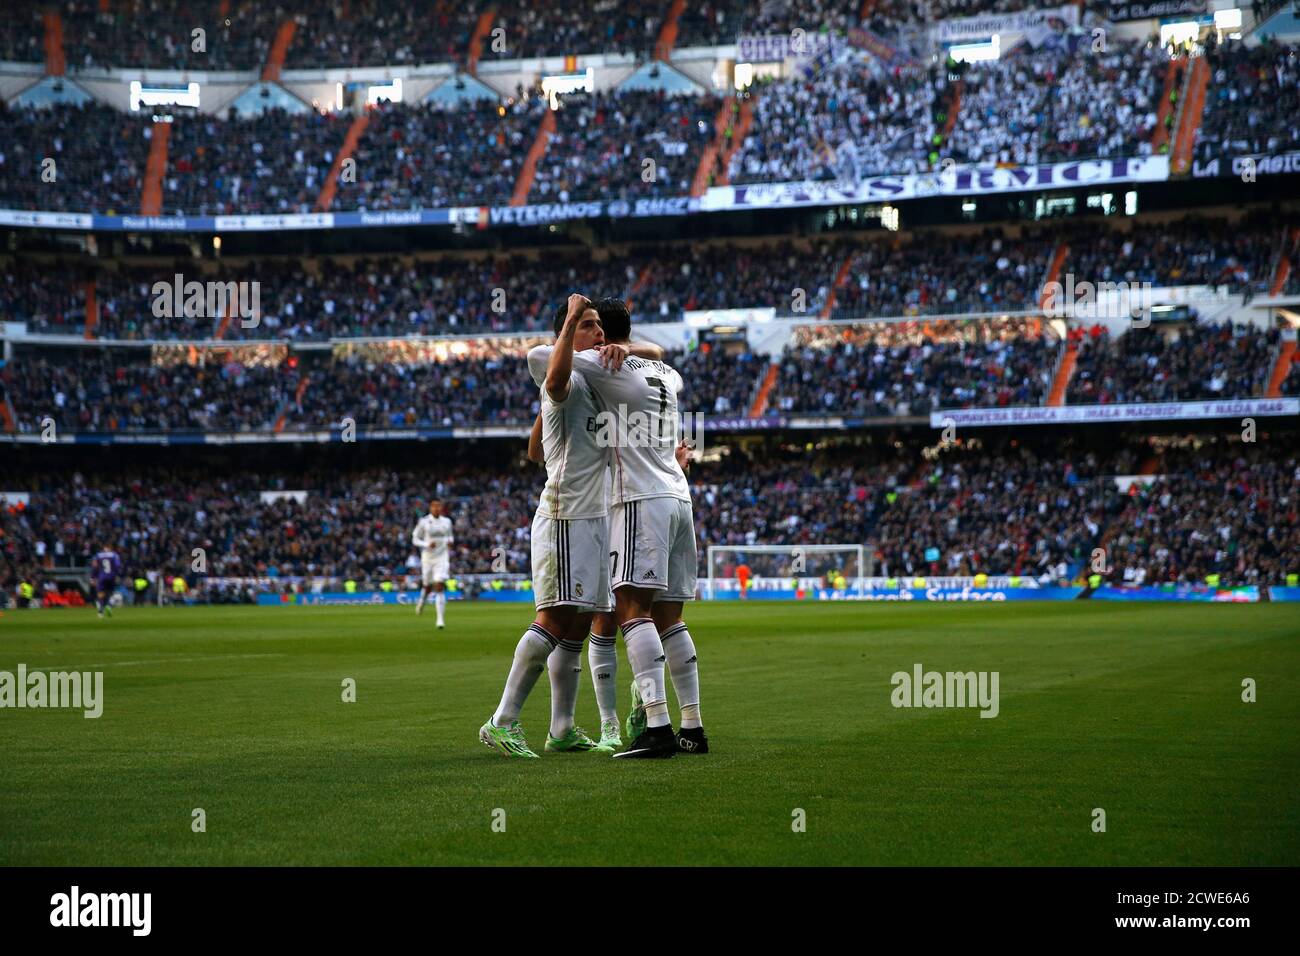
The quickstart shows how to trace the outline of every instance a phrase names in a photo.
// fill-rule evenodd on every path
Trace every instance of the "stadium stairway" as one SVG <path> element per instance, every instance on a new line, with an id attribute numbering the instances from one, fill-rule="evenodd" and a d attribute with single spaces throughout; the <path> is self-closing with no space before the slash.
<path id="1" fill-rule="evenodd" d="M 290 47 L 296 30 L 296 22 L 292 19 L 286 19 L 278 28 L 269 51 L 267 59 L 262 71 L 261 78 L 263 82 L 278 82 Z"/>
<path id="2" fill-rule="evenodd" d="M 543 117 L 536 136 L 526 156 L 517 179 L 510 203 L 511 206 L 521 206 L 525 205 L 535 177 L 536 166 L 548 148 L 550 140 L 556 130 L 556 123 L 554 111 L 547 109 Z"/>
<path id="3" fill-rule="evenodd" d="M 764 372 L 748 414 L 749 418 L 754 419 L 761 418 L 766 411 L 770 398 L 770 393 L 777 380 L 779 372 L 779 366 L 775 361 L 768 365 Z"/>
<path id="4" fill-rule="evenodd" d="M 99 320 L 99 307 L 96 292 L 96 281 L 92 279 L 85 283 L 84 291 L 85 301 L 85 317 L 83 331 L 83 337 L 87 340 L 93 340 L 98 336 L 96 331 Z"/>
<path id="5" fill-rule="evenodd" d="M 467 54 L 467 72 L 472 76 L 477 76 L 477 66 L 481 58 L 484 42 L 492 27 L 496 13 L 495 9 L 490 9 L 480 14 L 470 39 Z"/>
<path id="6" fill-rule="evenodd" d="M 855 253 L 851 250 L 845 256 L 837 272 L 819 316 L 822 320 L 828 320 L 832 317 L 837 291 L 847 281 Z"/>
<path id="7" fill-rule="evenodd" d="M 753 122 L 753 110 L 755 98 L 751 96 L 740 103 L 737 117 L 728 137 L 718 156 L 719 168 L 718 181 L 719 185 L 729 185 L 730 167 L 732 158 L 745 139 Z"/>
<path id="8" fill-rule="evenodd" d="M 162 206 L 162 184 L 168 163 L 168 152 L 171 126 L 169 122 L 155 121 L 152 125 L 152 132 L 141 197 L 140 212 L 141 216 L 157 216 L 161 214 Z"/>
<path id="9" fill-rule="evenodd" d="M 321 189 L 316 205 L 317 210 L 323 212 L 329 211 L 336 196 L 338 187 L 338 181 L 343 165 L 355 152 L 358 142 L 368 126 L 369 116 L 364 114 L 354 118 L 336 155 L 329 174 Z"/>
<path id="10" fill-rule="evenodd" d="M 1171 164 L 1171 173 L 1175 175 L 1186 175 L 1190 168 L 1196 133 L 1202 122 L 1210 72 L 1204 56 L 1193 59 L 1187 82 L 1187 90 L 1179 110 Z"/>
<path id="11" fill-rule="evenodd" d="M 1066 346 L 1051 385 L 1046 403 L 1048 407 L 1059 407 L 1063 405 L 1068 386 L 1073 376 L 1077 362 L 1078 348 L 1076 342 L 1067 342 Z"/>
<path id="12" fill-rule="evenodd" d="M 673 0 L 660 31 L 654 50 L 654 59 L 668 63 L 679 32 L 678 21 L 685 8 L 685 0 Z"/>
<path id="13" fill-rule="evenodd" d="M 712 140 L 704 149 L 692 183 L 691 197 L 700 197 L 712 183 L 715 167 L 724 148 L 726 137 L 733 113 L 737 110 L 736 100 L 732 97 L 726 97 L 714 119 L 715 134 Z"/>
<path id="14" fill-rule="evenodd" d="M 1300 228 L 1294 228 L 1288 227 L 1285 231 L 1276 269 L 1269 290 L 1269 296 L 1280 296 L 1292 271 L 1291 260 L 1292 256 L 1300 241 Z"/>
<path id="15" fill-rule="evenodd" d="M 1267 398 L 1280 398 L 1283 383 L 1287 377 L 1295 357 L 1297 342 L 1294 338 L 1284 340 L 1281 344 L 1278 355 L 1273 367 L 1265 394 Z"/>
<path id="16" fill-rule="evenodd" d="M 300 378 L 295 393 L 295 397 L 292 404 L 301 409 L 303 398 L 309 386 L 310 377 L 304 372 Z M 274 434 L 281 434 L 285 427 L 291 405 L 286 404 L 278 413 L 273 429 Z"/>
<path id="17" fill-rule="evenodd" d="M 61 16 L 56 12 L 46 12 L 41 15 L 44 29 L 43 36 L 43 43 L 45 54 L 45 74 L 49 76 L 63 76 L 66 72 L 66 60 L 63 39 L 63 26 Z"/>
<path id="18" fill-rule="evenodd" d="M 1187 65 L 1187 56 L 1181 56 L 1170 61 L 1167 67 L 1157 118 L 1156 128 L 1152 136 L 1151 144 L 1156 153 L 1167 147 L 1169 138 L 1167 121 L 1169 116 L 1174 110 L 1175 96 L 1179 86 L 1179 82 Z"/>
<path id="19" fill-rule="evenodd" d="M 215 340 L 223 340 L 231 322 L 233 315 L 234 304 L 230 302 L 226 302 L 226 307 L 215 331 L 214 336 Z"/>

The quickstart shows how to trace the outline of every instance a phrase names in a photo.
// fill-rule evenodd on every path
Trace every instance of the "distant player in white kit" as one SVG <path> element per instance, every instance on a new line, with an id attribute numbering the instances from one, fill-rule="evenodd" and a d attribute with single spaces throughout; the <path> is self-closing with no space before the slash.
<path id="1" fill-rule="evenodd" d="M 444 504 L 438 499 L 433 499 L 429 505 L 429 513 L 419 520 L 412 534 L 412 542 L 421 552 L 421 591 L 416 608 L 416 614 L 421 615 L 428 593 L 435 592 L 436 626 L 440 629 L 445 628 L 446 582 L 449 576 L 449 548 L 454 540 L 452 520 L 444 514 Z"/>

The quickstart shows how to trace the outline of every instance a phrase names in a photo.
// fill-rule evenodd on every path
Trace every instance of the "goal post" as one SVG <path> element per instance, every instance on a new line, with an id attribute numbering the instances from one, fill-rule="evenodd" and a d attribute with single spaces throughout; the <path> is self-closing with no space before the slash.
<path id="1" fill-rule="evenodd" d="M 829 544 L 825 545 L 712 545 L 707 548 L 707 573 L 705 598 L 709 600 L 739 596 L 740 586 L 736 569 L 743 565 L 749 568 L 749 594 L 761 597 L 765 592 L 785 590 L 791 586 L 808 590 L 826 587 L 837 590 L 833 584 L 843 577 L 845 594 L 864 597 L 869 570 L 866 565 L 866 547 L 861 544 Z"/>

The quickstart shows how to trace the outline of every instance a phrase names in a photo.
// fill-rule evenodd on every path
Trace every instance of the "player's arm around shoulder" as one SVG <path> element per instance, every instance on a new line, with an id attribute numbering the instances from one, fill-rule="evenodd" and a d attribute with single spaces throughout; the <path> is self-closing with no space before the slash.
<path id="1" fill-rule="evenodd" d="M 636 357 L 656 361 L 662 361 L 665 354 L 664 348 L 656 344 L 648 342 L 637 342 L 632 343 L 628 346 L 630 354 Z"/>

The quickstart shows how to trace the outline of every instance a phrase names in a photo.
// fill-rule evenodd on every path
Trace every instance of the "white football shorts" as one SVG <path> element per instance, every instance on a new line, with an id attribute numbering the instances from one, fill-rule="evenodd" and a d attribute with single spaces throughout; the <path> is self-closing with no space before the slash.
<path id="1" fill-rule="evenodd" d="M 583 612 L 612 611 L 608 546 L 608 521 L 606 517 L 593 518 L 559 519 L 539 513 L 534 516 L 531 533 L 532 582 L 537 609 L 563 605 L 577 606 Z"/>
<path id="2" fill-rule="evenodd" d="M 421 554 L 421 578 L 423 586 L 429 586 L 440 583 L 445 583 L 449 577 L 449 556 L 445 553 L 439 557 L 432 554 Z"/>
<path id="3" fill-rule="evenodd" d="M 696 598 L 697 566 L 697 551 L 691 503 L 674 497 L 653 497 L 626 502 L 611 509 L 610 538 L 612 588 L 632 586 L 657 590 L 654 601 L 690 601 Z"/>

